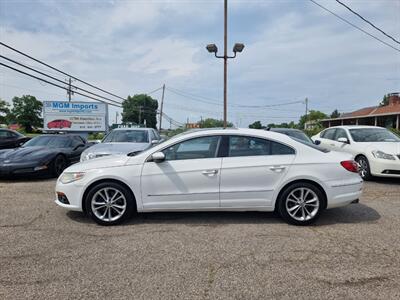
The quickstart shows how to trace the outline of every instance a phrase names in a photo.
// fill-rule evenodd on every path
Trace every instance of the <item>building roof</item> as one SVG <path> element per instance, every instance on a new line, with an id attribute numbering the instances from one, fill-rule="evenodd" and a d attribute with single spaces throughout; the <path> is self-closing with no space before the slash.
<path id="1" fill-rule="evenodd" d="M 400 99 L 398 95 L 391 96 L 391 98 L 388 105 L 382 106 L 377 106 L 367 107 L 348 113 L 343 114 L 337 118 L 329 118 L 321 121 L 330 121 L 334 120 L 347 119 L 362 118 L 379 116 L 394 115 L 400 114 Z"/>

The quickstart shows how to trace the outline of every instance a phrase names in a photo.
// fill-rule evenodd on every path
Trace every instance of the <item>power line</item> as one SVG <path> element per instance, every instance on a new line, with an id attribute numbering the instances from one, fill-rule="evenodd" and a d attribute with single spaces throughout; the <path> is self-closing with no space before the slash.
<path id="1" fill-rule="evenodd" d="M 42 72 L 35 69 L 27 66 L 23 64 L 12 59 L 6 57 L 2 55 L 0 55 L 0 57 L 13 63 L 28 69 L 42 75 L 64 84 L 68 84 L 64 82 L 64 81 L 54 77 Z M 94 96 L 99 97 L 108 101 L 115 102 L 113 103 L 121 104 L 121 103 L 114 100 L 100 95 L 87 90 L 79 87 L 75 85 L 70 84 L 70 87 L 81 90 Z M 69 91 L 69 88 L 66 90 Z"/>
<path id="2" fill-rule="evenodd" d="M 400 42 L 390 35 L 388 34 L 384 31 L 379 28 L 371 22 L 370 21 L 366 19 L 358 13 L 356 12 L 347 5 L 342 2 L 339 0 L 334 0 L 338 3 L 343 6 L 351 12 L 373 27 L 374 28 L 379 31 L 386 36 L 391 39 L 398 44 L 400 44 Z"/>
<path id="3" fill-rule="evenodd" d="M 379 38 L 375 36 L 364 30 L 358 26 L 354 24 L 342 17 L 325 7 L 313 0 L 308 0 L 313 3 L 322 9 L 330 13 L 344 22 L 353 27 L 357 29 L 367 35 L 378 41 L 395 50 L 399 52 L 400 52 L 400 49 L 395 47 Z"/>
<path id="4" fill-rule="evenodd" d="M 202 96 L 197 96 L 193 94 L 179 90 L 175 88 L 167 87 L 166 89 L 175 94 L 185 97 L 189 98 L 196 101 L 215 105 L 222 106 L 223 104 L 219 102 L 213 102 L 201 100 L 204 99 L 212 100 L 214 99 L 204 97 Z M 276 104 L 266 105 L 249 105 L 231 104 L 232 107 L 245 108 L 265 108 L 276 107 L 294 104 L 303 103 L 304 103 L 304 100 L 295 100 L 297 101 L 293 101 Z M 203 98 L 201 99 L 198 98 Z M 218 100 L 213 100 L 216 101 Z"/>
<path id="5" fill-rule="evenodd" d="M 74 79 L 89 86 L 105 93 L 109 95 L 113 96 L 122 100 L 125 100 L 125 98 L 119 96 L 113 93 L 107 91 L 91 84 L 78 78 L 67 73 L 46 63 L 27 54 L 8 45 L 2 42 L 0 42 L 0 46 L 1 45 L 20 54 L 33 60 L 45 66 L 58 72 Z"/>
<path id="6" fill-rule="evenodd" d="M 8 65 L 1 63 L 0 64 L 0 65 L 8 68 L 20 73 L 36 79 L 44 82 L 51 85 L 61 88 L 61 89 L 68 90 L 68 88 L 54 83 L 42 78 L 36 76 L 25 72 Z M 77 94 L 97 101 L 106 103 L 114 106 L 121 107 L 121 104 L 108 103 L 103 100 L 78 92 L 74 92 Z"/>

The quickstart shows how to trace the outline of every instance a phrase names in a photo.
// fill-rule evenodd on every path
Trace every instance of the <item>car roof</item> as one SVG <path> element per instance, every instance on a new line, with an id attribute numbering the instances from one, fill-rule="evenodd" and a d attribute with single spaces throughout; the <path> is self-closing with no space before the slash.
<path id="1" fill-rule="evenodd" d="M 113 131 L 128 130 L 134 131 L 147 130 L 154 130 L 153 128 L 149 128 L 145 127 L 147 128 L 139 127 L 127 127 L 125 128 L 118 128 L 112 129 Z"/>
<path id="2" fill-rule="evenodd" d="M 342 125 L 338 126 L 333 126 L 326 129 L 336 128 L 349 129 L 355 129 L 370 128 L 370 129 L 372 128 L 385 129 L 385 128 L 377 126 L 361 125 Z"/>
<path id="3" fill-rule="evenodd" d="M 292 131 L 293 132 L 299 132 L 304 133 L 303 131 L 298 129 L 292 128 L 285 128 L 273 127 L 275 128 L 270 128 L 266 130 L 277 132 L 288 132 Z"/>

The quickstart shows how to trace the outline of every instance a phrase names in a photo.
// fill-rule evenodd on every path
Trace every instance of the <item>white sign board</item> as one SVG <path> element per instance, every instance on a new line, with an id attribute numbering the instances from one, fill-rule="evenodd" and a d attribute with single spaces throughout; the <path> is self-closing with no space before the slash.
<path id="1" fill-rule="evenodd" d="M 43 109 L 44 125 L 44 131 L 86 131 L 90 132 L 101 131 L 106 131 L 107 113 L 107 105 L 103 103 L 87 102 L 76 102 L 54 101 L 44 101 Z"/>

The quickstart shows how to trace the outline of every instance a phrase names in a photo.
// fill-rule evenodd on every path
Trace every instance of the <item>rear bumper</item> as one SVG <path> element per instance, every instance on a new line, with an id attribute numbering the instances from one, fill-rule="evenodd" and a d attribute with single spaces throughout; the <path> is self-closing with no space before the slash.
<path id="1" fill-rule="evenodd" d="M 363 182 L 361 178 L 357 178 L 357 179 L 351 182 L 339 182 L 335 181 L 330 183 L 328 199 L 327 207 L 328 209 L 338 207 L 345 206 L 352 203 L 358 203 L 358 199 L 361 197 L 362 193 Z"/>

